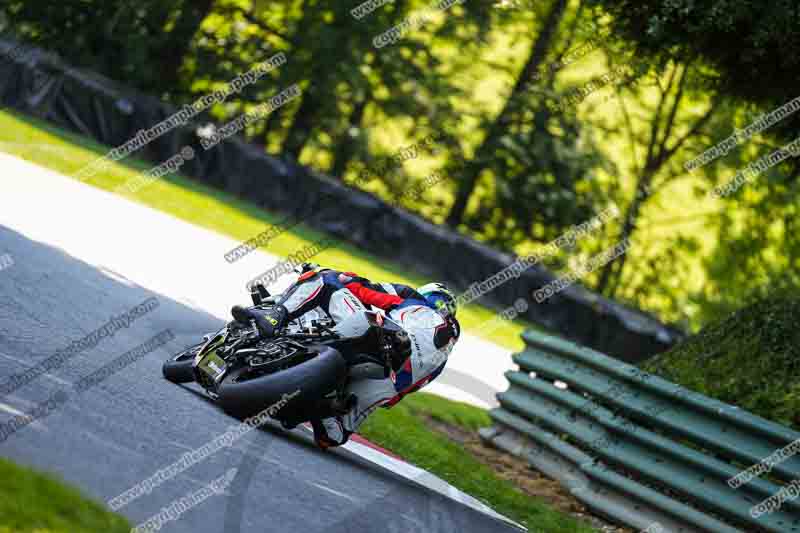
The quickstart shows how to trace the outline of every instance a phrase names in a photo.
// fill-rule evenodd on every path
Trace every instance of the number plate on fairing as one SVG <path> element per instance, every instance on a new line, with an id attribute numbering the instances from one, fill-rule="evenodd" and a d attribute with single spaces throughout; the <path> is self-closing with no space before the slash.
<path id="1" fill-rule="evenodd" d="M 210 377 L 215 381 L 217 381 L 224 375 L 227 368 L 226 362 L 213 351 L 205 355 L 198 366 L 199 369 Z"/>

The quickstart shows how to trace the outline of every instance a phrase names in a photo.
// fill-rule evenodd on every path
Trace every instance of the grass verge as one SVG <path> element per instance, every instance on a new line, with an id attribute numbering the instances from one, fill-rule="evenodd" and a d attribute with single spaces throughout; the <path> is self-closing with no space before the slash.
<path id="1" fill-rule="evenodd" d="M 169 175 L 133 193 L 125 192 L 120 194 L 129 199 L 169 214 L 182 220 L 240 241 L 252 238 L 264 231 L 266 225 L 279 223 L 283 217 L 277 214 L 268 212 L 253 204 L 180 175 Z M 95 159 L 107 153 L 109 149 L 89 139 L 60 129 L 40 120 L 12 112 L 1 111 L 0 119 L 0 150 L 68 176 L 76 173 Z M 368 278 L 383 281 L 388 280 L 416 285 L 430 281 L 406 269 L 364 252 L 343 242 L 316 255 L 314 261 L 333 268 L 355 271 Z M 469 305 L 459 311 L 459 319 L 464 331 L 493 342 L 510 350 L 521 350 L 524 346 L 519 335 L 526 329 L 539 327 L 523 321 L 506 321 L 485 331 L 487 323 L 496 316 L 496 312 L 478 305 Z M 85 183 L 113 193 L 115 188 L 155 165 L 128 157 L 123 161 L 111 164 L 107 173 L 88 179 Z M 261 247 L 264 252 L 285 257 L 320 239 L 324 235 L 300 224 Z"/>
<path id="2" fill-rule="evenodd" d="M 445 399 L 431 394 L 418 393 L 407 397 L 391 409 L 380 409 L 371 416 L 359 431 L 365 438 L 396 453 L 415 465 L 436 475 L 463 491 L 482 501 L 500 513 L 526 526 L 530 531 L 540 533 L 588 533 L 597 531 L 589 525 L 550 508 L 546 503 L 528 496 L 520 491 L 511 483 L 498 477 L 490 468 L 477 460 L 457 443 L 426 427 L 421 418 L 425 416 L 472 431 L 491 424 L 487 411 L 466 404 Z"/>
<path id="3" fill-rule="evenodd" d="M 0 458 L 0 533 L 130 533 L 131 526 L 126 519 L 107 510 L 103 506 L 88 499 L 77 490 L 69 487 L 54 478 L 14 464 L 6 459 Z"/>

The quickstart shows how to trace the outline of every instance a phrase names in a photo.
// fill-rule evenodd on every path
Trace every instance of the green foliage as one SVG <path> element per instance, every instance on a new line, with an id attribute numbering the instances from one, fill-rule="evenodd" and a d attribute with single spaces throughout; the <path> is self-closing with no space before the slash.
<path id="1" fill-rule="evenodd" d="M 573 113 L 550 114 L 544 104 L 544 99 L 539 95 L 522 94 L 507 117 L 505 130 L 496 142 L 491 159 L 481 162 L 484 172 L 484 188 L 479 192 L 477 206 L 465 216 L 464 224 L 478 237 L 498 247 L 509 250 L 531 241 L 546 243 L 558 237 L 568 226 L 586 221 L 605 204 L 604 192 L 595 184 L 594 173 L 600 168 L 609 166 L 596 148 L 596 143 L 591 126 L 577 120 Z"/>
<path id="2" fill-rule="evenodd" d="M 134 3 L 124 0 L 65 0 L 57 2 L 11 0 L 0 7 L 12 32 L 32 43 L 57 53 L 72 65 L 97 70 L 112 78 L 158 94 L 164 90 L 162 65 L 157 59 L 164 48 L 170 45 L 168 26 L 175 20 L 177 3 L 154 0 L 144 0 Z"/>
<path id="3" fill-rule="evenodd" d="M 797 318 L 800 313 L 800 291 L 792 295 L 777 290 L 769 298 L 761 299 L 721 321 L 713 323 L 675 348 L 650 360 L 644 365 L 647 370 L 703 394 L 740 407 L 772 421 L 800 429 L 800 331 L 797 327 Z"/>
<path id="4" fill-rule="evenodd" d="M 719 71 L 718 87 L 721 91 L 757 102 L 788 99 L 797 96 L 796 76 L 800 68 L 800 60 L 794 52 L 800 43 L 800 6 L 790 0 L 704 0 L 588 0 L 589 4 L 601 5 L 612 17 L 614 29 L 636 45 L 639 51 L 658 57 L 677 57 L 685 60 L 702 57 Z"/>
<path id="5" fill-rule="evenodd" d="M 702 304 L 703 314 L 701 320 L 707 321 L 739 308 L 755 299 L 777 292 L 786 294 L 800 291 L 800 188 L 797 178 L 799 168 L 796 161 L 790 161 L 768 171 L 757 178 L 759 185 L 751 184 L 724 199 L 725 208 L 714 219 L 718 232 L 717 244 L 713 252 L 704 260 L 709 282 L 693 296 Z M 763 152 L 769 153 L 771 148 Z"/>

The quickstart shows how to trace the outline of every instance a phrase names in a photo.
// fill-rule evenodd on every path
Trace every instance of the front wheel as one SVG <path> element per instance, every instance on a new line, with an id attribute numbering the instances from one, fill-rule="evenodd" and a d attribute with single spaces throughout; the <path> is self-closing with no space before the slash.
<path id="1" fill-rule="evenodd" d="M 342 384 L 347 372 L 347 365 L 339 351 L 328 347 L 312 358 L 295 366 L 257 377 L 249 377 L 249 369 L 243 368 L 228 374 L 220 384 L 218 392 L 220 404 L 225 412 L 237 418 L 245 418 L 254 415 L 270 406 L 280 406 L 271 416 L 278 419 L 300 421 L 314 414 L 310 410 L 323 397 L 336 389 Z M 290 406 L 283 401 L 286 397 L 292 398 Z"/>
<path id="2" fill-rule="evenodd" d="M 205 343 L 205 341 L 178 353 L 164 363 L 162 367 L 162 371 L 164 378 L 171 382 L 178 384 L 182 383 L 193 382 L 195 379 L 193 371 L 193 361 L 195 356 Z"/>

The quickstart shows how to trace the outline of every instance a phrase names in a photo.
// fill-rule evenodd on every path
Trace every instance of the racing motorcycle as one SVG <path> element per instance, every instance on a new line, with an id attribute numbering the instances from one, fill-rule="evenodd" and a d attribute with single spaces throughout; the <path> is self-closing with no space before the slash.
<path id="1" fill-rule="evenodd" d="M 408 336 L 401 326 L 382 314 L 370 311 L 355 314 L 336 324 L 322 309 L 317 308 L 290 322 L 271 338 L 262 338 L 253 319 L 248 324 L 238 320 L 231 321 L 216 333 L 205 336 L 203 342 L 177 353 L 163 364 L 163 377 L 174 383 L 197 382 L 226 413 L 241 419 L 252 416 L 277 403 L 283 406 L 276 412 L 268 408 L 268 413 L 288 429 L 314 418 L 323 418 L 348 412 L 354 399 L 347 396 L 345 391 L 350 380 L 359 377 L 391 377 L 411 351 Z M 255 285 L 251 292 L 254 306 L 247 308 L 247 313 L 263 313 L 280 304 L 262 285 Z"/>

